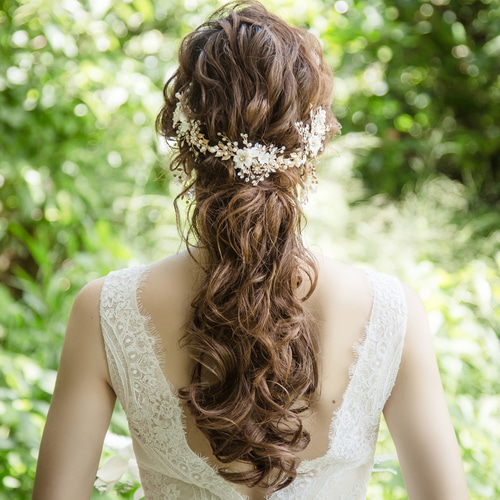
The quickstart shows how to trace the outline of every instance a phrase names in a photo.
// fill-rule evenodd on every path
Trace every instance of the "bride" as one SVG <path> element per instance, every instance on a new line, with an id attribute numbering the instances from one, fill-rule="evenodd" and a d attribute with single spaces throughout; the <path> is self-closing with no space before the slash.
<path id="1" fill-rule="evenodd" d="M 302 201 L 316 181 L 315 162 L 328 139 L 341 130 L 331 111 L 332 73 L 324 61 L 318 41 L 306 31 L 290 27 L 255 1 L 230 3 L 184 39 L 179 52 L 179 68 L 164 88 L 165 102 L 156 123 L 164 138 L 176 141 L 178 149 L 171 168 L 185 183 L 181 194 L 191 205 L 186 251 L 149 265 L 114 272 L 86 286 L 78 295 L 71 312 L 56 385 L 42 441 L 33 496 L 35 500 L 90 499 L 104 438 L 117 397 L 127 416 L 146 499 L 364 499 L 372 467 L 380 418 L 383 411 L 397 450 L 408 495 L 411 500 L 462 500 L 468 497 L 460 453 L 444 398 L 424 307 L 415 292 L 395 278 L 375 272 L 363 272 L 307 250 L 301 242 Z"/>

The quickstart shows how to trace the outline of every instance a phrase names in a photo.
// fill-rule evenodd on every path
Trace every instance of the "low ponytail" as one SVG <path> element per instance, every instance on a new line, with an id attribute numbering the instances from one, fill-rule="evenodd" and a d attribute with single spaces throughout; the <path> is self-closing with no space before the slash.
<path id="1" fill-rule="evenodd" d="M 216 12 L 214 17 L 185 38 L 179 52 L 179 68 L 164 88 L 165 104 L 157 119 L 157 127 L 164 137 L 178 142 L 178 150 L 170 168 L 188 181 L 175 203 L 188 192 L 194 192 L 185 242 L 194 238 L 201 254 L 200 265 L 204 272 L 202 283 L 192 304 L 193 312 L 181 342 L 195 362 L 190 384 L 179 390 L 199 428 L 208 439 L 216 458 L 224 464 L 239 462 L 249 465 L 239 472 L 220 466 L 219 475 L 234 483 L 280 489 L 292 482 L 297 473 L 298 453 L 308 445 L 310 437 L 300 421 L 318 387 L 318 341 L 316 327 L 303 304 L 317 286 L 317 266 L 313 256 L 303 245 L 301 234 L 304 218 L 299 199 L 306 187 L 304 168 L 277 169 L 253 184 L 240 177 L 233 159 L 216 154 L 209 148 L 193 150 L 188 140 L 180 140 L 177 129 L 187 120 L 196 127 L 197 140 L 217 145 L 222 133 L 237 145 L 242 141 L 241 134 L 246 132 L 249 141 L 271 147 L 275 145 L 294 155 L 305 147 L 296 123 L 311 124 L 311 108 L 323 107 L 328 126 L 336 123 L 331 111 L 332 73 L 323 61 L 319 42 L 308 32 L 291 27 L 268 12 L 259 2 L 238 2 Z M 178 101 L 181 95 L 186 105 L 179 117 Z"/>
<path id="2" fill-rule="evenodd" d="M 303 246 L 299 235 L 302 212 L 296 196 L 287 189 L 269 185 L 257 187 L 233 183 L 214 192 L 198 189 L 192 226 L 206 262 L 205 277 L 193 304 L 194 311 L 182 342 L 196 362 L 190 385 L 179 392 L 181 398 L 186 400 L 199 428 L 207 437 L 218 460 L 224 463 L 238 461 L 252 464 L 252 469 L 238 473 L 223 469 L 219 472 L 227 480 L 251 486 L 260 484 L 274 472 L 275 476 L 270 485 L 283 487 L 295 477 L 297 464 L 295 453 L 305 448 L 309 442 L 309 435 L 302 426 L 300 415 L 309 405 L 309 396 L 317 389 L 318 373 L 316 333 L 304 310 L 303 299 L 315 289 L 316 267 L 313 258 Z"/>

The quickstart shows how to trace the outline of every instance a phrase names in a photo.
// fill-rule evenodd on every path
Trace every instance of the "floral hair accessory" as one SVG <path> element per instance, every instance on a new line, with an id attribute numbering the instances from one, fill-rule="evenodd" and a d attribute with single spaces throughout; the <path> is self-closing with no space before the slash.
<path id="1" fill-rule="evenodd" d="M 306 125 L 302 122 L 295 123 L 304 145 L 301 150 L 285 154 L 285 146 L 278 147 L 272 144 L 266 145 L 250 142 L 246 133 L 240 133 L 243 147 L 220 132 L 216 135 L 220 137 L 218 144 L 211 144 L 201 131 L 201 121 L 188 118 L 188 109 L 181 93 L 175 93 L 178 100 L 173 117 L 173 125 L 176 130 L 177 140 L 179 145 L 187 144 L 196 159 L 201 154 L 211 153 L 223 160 L 232 160 L 238 176 L 247 182 L 251 182 L 254 186 L 268 177 L 272 173 L 294 167 L 303 169 L 304 184 L 309 187 L 317 183 L 315 164 L 317 155 L 323 150 L 326 133 L 332 129 L 332 125 L 326 123 L 326 111 L 320 107 L 310 110 L 311 123 Z M 340 131 L 340 124 L 334 126 L 336 131 Z"/>

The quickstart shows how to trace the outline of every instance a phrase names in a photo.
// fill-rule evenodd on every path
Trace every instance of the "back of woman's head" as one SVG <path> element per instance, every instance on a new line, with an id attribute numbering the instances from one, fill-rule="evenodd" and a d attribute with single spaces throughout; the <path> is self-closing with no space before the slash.
<path id="1" fill-rule="evenodd" d="M 180 93 L 192 120 L 201 120 L 201 131 L 210 142 L 216 144 L 219 140 L 218 133 L 222 132 L 232 141 L 241 141 L 240 133 L 247 133 L 250 141 L 283 146 L 290 153 L 304 146 L 296 122 L 310 123 L 310 110 L 321 106 L 327 112 L 327 124 L 336 124 L 330 109 L 333 79 L 331 71 L 323 59 L 320 44 L 316 37 L 305 30 L 294 28 L 266 10 L 260 3 L 248 1 L 229 4 L 215 12 L 210 20 L 185 37 L 179 51 L 179 68 L 165 87 L 165 105 L 158 118 L 158 127 L 164 136 L 175 139 L 176 133 L 172 119 Z M 185 143 L 174 165 L 190 173 L 195 167 L 198 176 L 219 182 L 235 181 L 235 174 L 230 162 L 222 163 L 212 155 L 204 155 L 195 162 L 189 147 Z"/>
<path id="2" fill-rule="evenodd" d="M 178 142 L 178 151 L 170 167 L 187 177 L 184 195 L 190 188 L 195 194 L 189 229 L 203 252 L 204 280 L 193 303 L 193 312 L 182 341 L 196 363 L 190 385 L 180 390 L 199 428 L 207 437 L 218 460 L 223 463 L 241 462 L 249 465 L 244 471 L 221 467 L 218 472 L 225 478 L 236 483 L 282 488 L 294 480 L 299 460 L 297 454 L 309 443 L 309 435 L 302 425 L 301 418 L 318 386 L 318 360 L 316 330 L 304 307 L 304 301 L 314 291 L 318 271 L 313 256 L 304 248 L 300 234 L 303 216 L 299 199 L 310 179 L 310 163 L 303 161 L 292 162 L 312 148 L 305 141 L 304 129 L 314 130 L 314 110 L 322 109 L 324 122 L 318 136 L 321 141 L 339 128 L 331 112 L 332 73 L 323 60 L 319 42 L 307 31 L 291 27 L 256 2 L 237 2 L 224 7 L 183 40 L 179 52 L 179 68 L 165 86 L 165 104 L 156 122 L 161 134 Z M 235 157 L 223 147 L 244 150 L 245 142 L 260 146 L 268 171 L 254 182 L 238 171 Z M 315 154 L 323 147 L 316 144 L 313 149 Z"/>

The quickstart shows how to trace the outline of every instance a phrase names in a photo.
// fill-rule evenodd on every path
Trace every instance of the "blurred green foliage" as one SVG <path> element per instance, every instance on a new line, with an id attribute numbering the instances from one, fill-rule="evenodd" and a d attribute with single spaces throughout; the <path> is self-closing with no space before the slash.
<path id="1" fill-rule="evenodd" d="M 321 37 L 327 60 L 336 71 L 335 110 L 343 126 L 343 135 L 333 146 L 338 152 L 323 161 L 320 190 L 307 209 L 310 222 L 306 233 L 312 245 L 344 261 L 367 265 L 399 275 L 419 290 L 429 310 L 443 381 L 462 450 L 472 499 L 500 498 L 500 387 L 500 213 L 500 4 L 489 0 L 382 1 L 274 0 L 264 4 L 293 24 L 306 27 Z M 0 13 L 0 499 L 22 500 L 30 497 L 39 441 L 51 394 L 66 321 L 75 294 L 84 283 L 126 265 L 158 259 L 180 248 L 171 203 L 177 187 L 161 176 L 169 155 L 154 134 L 154 118 L 161 104 L 161 86 L 174 68 L 179 40 L 219 5 L 216 1 L 91 0 L 1 0 Z M 401 473 L 378 472 L 373 475 L 369 499 L 405 499 Z M 127 432 L 123 413 L 117 412 L 110 428 L 119 435 Z M 381 453 L 393 453 L 393 447 L 383 427 L 379 447 Z M 128 492 L 112 495 L 129 499 L 136 485 L 121 485 Z"/>
<path id="2" fill-rule="evenodd" d="M 436 0 L 431 2 L 407 1 L 385 2 L 355 2 L 356 8 L 348 10 L 343 17 L 334 9 L 329 9 L 325 23 L 324 37 L 332 54 L 338 52 L 332 59 L 333 66 L 338 67 L 337 96 L 338 101 L 337 112 L 344 120 L 346 130 L 361 130 L 380 139 L 378 147 L 373 149 L 359 169 L 364 181 L 375 190 L 397 195 L 405 185 L 413 189 L 420 179 L 439 172 L 464 183 L 475 196 L 471 200 L 475 205 L 485 203 L 498 208 L 500 199 L 500 19 L 500 5 L 497 1 L 454 0 Z"/>

